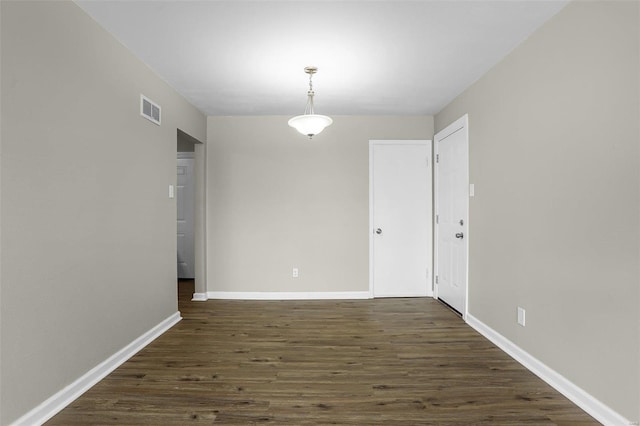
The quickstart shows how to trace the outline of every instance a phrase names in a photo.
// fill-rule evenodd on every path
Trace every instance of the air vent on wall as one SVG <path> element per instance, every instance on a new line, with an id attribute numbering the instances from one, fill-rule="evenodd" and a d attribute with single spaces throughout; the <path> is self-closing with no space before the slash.
<path id="1" fill-rule="evenodd" d="M 161 123 L 161 110 L 160 106 L 155 103 L 148 98 L 141 94 L 141 115 L 151 121 L 158 125 L 162 124 Z"/>

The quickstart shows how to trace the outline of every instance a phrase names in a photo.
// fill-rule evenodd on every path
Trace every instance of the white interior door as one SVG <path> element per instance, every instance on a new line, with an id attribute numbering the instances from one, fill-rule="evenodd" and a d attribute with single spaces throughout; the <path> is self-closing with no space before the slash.
<path id="1" fill-rule="evenodd" d="M 370 287 L 374 297 L 408 297 L 432 295 L 430 270 L 432 265 L 432 184 L 431 161 L 431 141 L 370 141 L 370 278 Z"/>
<path id="2" fill-rule="evenodd" d="M 466 317 L 467 301 L 468 248 L 468 206 L 469 188 L 468 165 L 468 121 L 466 115 L 435 135 L 435 145 L 436 161 L 435 168 L 436 208 L 435 268 L 436 278 L 436 296 Z"/>
<path id="3" fill-rule="evenodd" d="M 194 187 L 195 183 L 194 176 L 194 162 L 193 153 L 179 153 L 177 161 L 177 182 L 176 193 L 177 215 L 177 264 L 178 278 L 192 279 L 195 275 L 194 268 L 194 252 L 195 248 L 194 233 L 195 225 L 194 218 L 195 194 Z"/>

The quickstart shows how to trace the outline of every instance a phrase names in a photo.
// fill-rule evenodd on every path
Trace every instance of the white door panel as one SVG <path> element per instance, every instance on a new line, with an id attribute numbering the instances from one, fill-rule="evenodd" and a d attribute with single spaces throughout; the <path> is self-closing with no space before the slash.
<path id="1" fill-rule="evenodd" d="M 432 253 L 431 141 L 370 141 L 371 187 L 371 275 L 373 297 L 401 297 L 426 296 L 431 294 L 430 276 Z"/>
<path id="2" fill-rule="evenodd" d="M 437 220 L 436 229 L 435 260 L 437 297 L 445 302 L 462 314 L 466 316 L 467 302 L 468 248 L 468 133 L 467 116 L 464 116 L 440 132 L 435 137 L 435 149 L 437 161 L 435 168 L 436 210 Z"/>
<path id="3" fill-rule="evenodd" d="M 178 158 L 177 163 L 177 180 L 176 193 L 177 215 L 177 258 L 178 278 L 194 278 L 194 252 L 195 248 L 194 235 L 195 222 L 194 221 L 194 205 L 195 201 L 194 182 L 194 158 Z"/>

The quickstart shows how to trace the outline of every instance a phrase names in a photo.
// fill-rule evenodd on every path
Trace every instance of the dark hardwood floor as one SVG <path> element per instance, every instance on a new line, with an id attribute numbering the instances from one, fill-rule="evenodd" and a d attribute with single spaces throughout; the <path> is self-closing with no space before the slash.
<path id="1" fill-rule="evenodd" d="M 187 281 L 179 285 L 179 307 L 184 319 L 49 421 L 47 425 L 126 425 L 251 424 L 438 425 L 584 425 L 599 424 L 561 395 L 483 338 L 446 307 L 429 298 L 346 301 L 224 301 L 190 302 L 194 284 Z"/>

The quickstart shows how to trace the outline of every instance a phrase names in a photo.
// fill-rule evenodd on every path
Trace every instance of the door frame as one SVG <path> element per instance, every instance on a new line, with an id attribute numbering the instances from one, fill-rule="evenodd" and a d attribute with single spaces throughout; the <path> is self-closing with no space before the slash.
<path id="1" fill-rule="evenodd" d="M 395 139 L 391 140 L 369 140 L 369 224 L 368 228 L 369 242 L 369 298 L 374 299 L 374 221 L 373 202 L 374 196 L 373 175 L 374 171 L 373 158 L 373 149 L 375 145 L 413 144 L 416 145 L 426 145 L 429 149 L 429 159 L 432 163 L 427 165 L 432 167 L 432 174 L 434 165 L 433 159 L 433 140 L 427 139 L 416 139 L 406 140 Z M 429 287 L 429 281 L 433 282 L 434 276 L 433 240 L 434 232 L 433 221 L 431 227 L 432 242 L 431 258 L 429 265 L 430 277 L 426 277 L 426 287 L 427 297 L 433 297 L 433 284 Z M 433 198 L 431 200 L 431 211 L 433 216 L 434 209 Z M 433 197 L 433 187 L 431 196 Z M 433 184 L 433 175 L 432 176 L 432 186 Z"/>
<path id="2" fill-rule="evenodd" d="M 469 179 L 469 138 L 468 115 L 467 113 L 434 135 L 434 140 L 433 147 L 435 160 L 433 166 L 433 183 L 434 187 L 433 192 L 434 199 L 433 220 L 433 280 L 432 284 L 433 290 L 433 297 L 438 300 L 438 286 L 435 279 L 439 275 L 438 264 L 439 255 L 438 238 L 439 227 L 437 221 L 439 209 L 438 187 L 439 169 L 438 155 L 440 142 L 461 129 L 466 127 L 466 138 L 467 162 L 466 166 L 467 176 L 466 189 L 467 187 L 467 195 L 464 202 L 464 220 L 467 225 L 465 239 L 466 263 L 465 261 L 464 303 L 464 307 L 461 313 L 464 320 L 466 321 L 468 315 L 469 297 L 469 243 L 471 224 L 469 220 Z"/>

